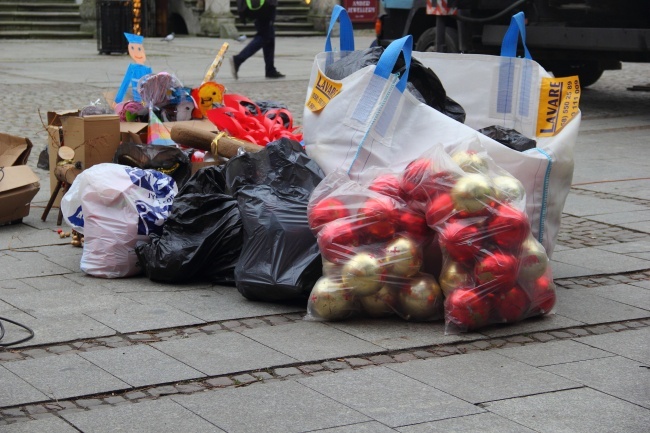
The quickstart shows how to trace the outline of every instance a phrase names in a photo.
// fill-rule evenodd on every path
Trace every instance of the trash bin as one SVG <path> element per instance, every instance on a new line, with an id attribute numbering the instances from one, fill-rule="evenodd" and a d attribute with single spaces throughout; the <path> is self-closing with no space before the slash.
<path id="1" fill-rule="evenodd" d="M 97 38 L 98 50 L 100 54 L 123 53 L 128 53 L 128 42 L 124 35 L 124 32 L 133 33 L 133 6 L 132 1 L 108 0 L 99 0 L 96 2 L 97 30 Z"/>

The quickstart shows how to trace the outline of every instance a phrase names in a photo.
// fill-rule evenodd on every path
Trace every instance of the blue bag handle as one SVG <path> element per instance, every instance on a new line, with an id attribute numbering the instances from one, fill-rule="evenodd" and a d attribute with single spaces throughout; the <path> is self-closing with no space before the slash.
<path id="1" fill-rule="evenodd" d="M 521 38 L 524 49 L 526 59 L 532 59 L 529 51 L 526 45 L 525 17 L 523 12 L 520 12 L 512 16 L 509 27 L 504 36 L 502 41 L 501 52 L 501 56 L 506 57 L 516 57 L 519 35 L 521 35 Z"/>
<path id="2" fill-rule="evenodd" d="M 341 5 L 335 5 L 332 14 L 326 38 L 325 47 L 325 52 L 332 52 L 331 38 L 331 34 L 337 21 L 340 21 L 340 51 L 355 51 L 353 30 L 351 21 L 347 12 Z"/>
<path id="3" fill-rule="evenodd" d="M 411 59 L 413 40 L 410 34 L 392 42 L 383 52 L 378 62 L 374 73 L 386 79 L 390 76 L 398 59 L 400 53 L 403 52 L 405 61 L 405 70 L 397 84 L 396 87 L 400 92 L 404 91 L 406 87 L 410 69 Z"/>

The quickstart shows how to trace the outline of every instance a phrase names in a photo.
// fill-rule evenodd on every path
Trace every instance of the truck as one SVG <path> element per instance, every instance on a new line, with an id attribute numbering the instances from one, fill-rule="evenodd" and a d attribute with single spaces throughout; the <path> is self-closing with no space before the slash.
<path id="1" fill-rule="evenodd" d="M 526 19 L 526 44 L 533 59 L 556 76 L 569 76 L 578 75 L 583 88 L 595 83 L 605 70 L 621 69 L 622 62 L 650 62 L 650 1 L 646 0 L 394 0 L 380 0 L 380 13 L 375 24 L 376 44 L 385 47 L 393 40 L 409 34 L 413 36 L 414 50 L 499 55 L 501 42 L 510 22 L 511 16 L 519 12 L 524 12 Z"/>

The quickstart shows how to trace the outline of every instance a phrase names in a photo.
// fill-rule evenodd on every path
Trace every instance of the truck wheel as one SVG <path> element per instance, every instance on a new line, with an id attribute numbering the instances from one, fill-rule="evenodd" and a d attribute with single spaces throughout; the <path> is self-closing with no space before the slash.
<path id="1" fill-rule="evenodd" d="M 596 83 L 603 73 L 604 69 L 596 60 L 591 62 L 586 62 L 570 64 L 559 64 L 551 65 L 550 69 L 556 77 L 562 77 L 578 75 L 581 87 L 587 87 Z"/>
<path id="2" fill-rule="evenodd" d="M 431 27 L 423 32 L 415 44 L 415 50 L 423 52 L 436 52 L 436 27 Z M 447 27 L 445 31 L 445 39 L 446 47 L 444 52 L 451 53 L 459 53 L 458 44 L 458 38 L 456 29 L 449 27 Z"/>

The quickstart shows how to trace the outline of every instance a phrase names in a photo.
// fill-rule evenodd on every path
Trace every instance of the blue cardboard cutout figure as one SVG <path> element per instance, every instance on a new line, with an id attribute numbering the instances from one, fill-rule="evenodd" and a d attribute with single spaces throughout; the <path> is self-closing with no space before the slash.
<path id="1" fill-rule="evenodd" d="M 132 99 L 136 102 L 141 102 L 141 97 L 137 89 L 137 85 L 140 78 L 148 74 L 152 73 L 152 68 L 143 64 L 146 60 L 146 56 L 143 44 L 143 36 L 133 34 L 124 32 L 124 34 L 128 41 L 128 51 L 130 56 L 135 63 L 131 63 L 128 67 L 120 87 L 115 97 L 115 103 L 121 103 L 130 85 L 132 92 Z"/>

